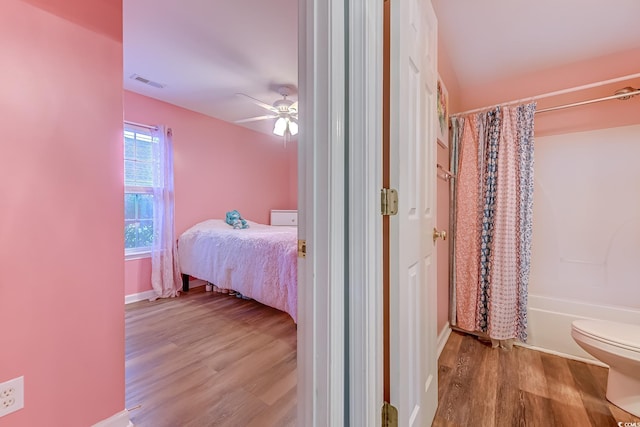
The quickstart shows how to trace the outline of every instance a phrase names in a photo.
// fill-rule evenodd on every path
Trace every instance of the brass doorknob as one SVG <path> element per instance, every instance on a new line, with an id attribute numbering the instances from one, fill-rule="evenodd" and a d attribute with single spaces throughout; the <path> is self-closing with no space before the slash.
<path id="1" fill-rule="evenodd" d="M 447 234 L 445 230 L 439 231 L 435 228 L 434 227 L 433 234 L 433 239 L 434 243 L 439 238 L 443 239 L 441 240 L 446 240 L 447 236 Z"/>

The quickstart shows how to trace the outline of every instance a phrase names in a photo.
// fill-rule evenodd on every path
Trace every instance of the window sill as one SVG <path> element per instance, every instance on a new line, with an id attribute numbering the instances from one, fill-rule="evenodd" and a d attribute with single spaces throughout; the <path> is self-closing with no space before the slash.
<path id="1" fill-rule="evenodd" d="M 148 250 L 146 251 L 133 252 L 125 253 L 125 261 L 134 260 L 138 259 L 151 258 L 151 251 Z"/>

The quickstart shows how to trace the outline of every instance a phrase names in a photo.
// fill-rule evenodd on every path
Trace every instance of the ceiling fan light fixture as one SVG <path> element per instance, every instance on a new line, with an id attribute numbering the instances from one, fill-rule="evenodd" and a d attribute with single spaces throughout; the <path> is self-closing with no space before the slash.
<path id="1" fill-rule="evenodd" d="M 298 134 L 298 125 L 294 120 L 290 120 L 289 123 L 289 130 L 291 134 L 292 135 L 294 136 Z"/>
<path id="2" fill-rule="evenodd" d="M 273 133 L 276 135 L 280 136 L 284 136 L 285 133 L 287 129 L 287 124 L 288 120 L 287 119 L 283 117 L 279 117 L 276 121 L 274 126 Z"/>

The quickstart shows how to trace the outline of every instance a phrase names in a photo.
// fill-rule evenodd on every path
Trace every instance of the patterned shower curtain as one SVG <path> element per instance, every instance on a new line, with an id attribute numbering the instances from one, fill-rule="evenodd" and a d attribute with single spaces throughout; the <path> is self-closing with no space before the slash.
<path id="1" fill-rule="evenodd" d="M 455 323 L 462 329 L 484 333 L 494 340 L 527 340 L 527 292 L 530 264 L 532 225 L 533 183 L 533 135 L 535 103 L 525 105 L 497 107 L 491 111 L 452 119 L 452 151 L 450 168 L 457 178 L 453 194 L 454 203 L 453 276 L 452 284 L 456 310 Z"/>

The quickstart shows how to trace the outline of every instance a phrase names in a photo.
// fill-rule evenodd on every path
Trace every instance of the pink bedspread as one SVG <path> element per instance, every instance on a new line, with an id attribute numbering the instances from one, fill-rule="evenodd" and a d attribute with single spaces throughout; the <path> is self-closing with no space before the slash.
<path id="1" fill-rule="evenodd" d="M 222 220 L 207 220 L 193 226 L 181 235 L 178 242 L 178 249 L 181 272 L 209 282 L 221 288 L 232 289 L 257 301 L 288 313 L 297 323 L 297 227 L 270 226 L 251 222 L 248 229 L 234 229 Z"/>

